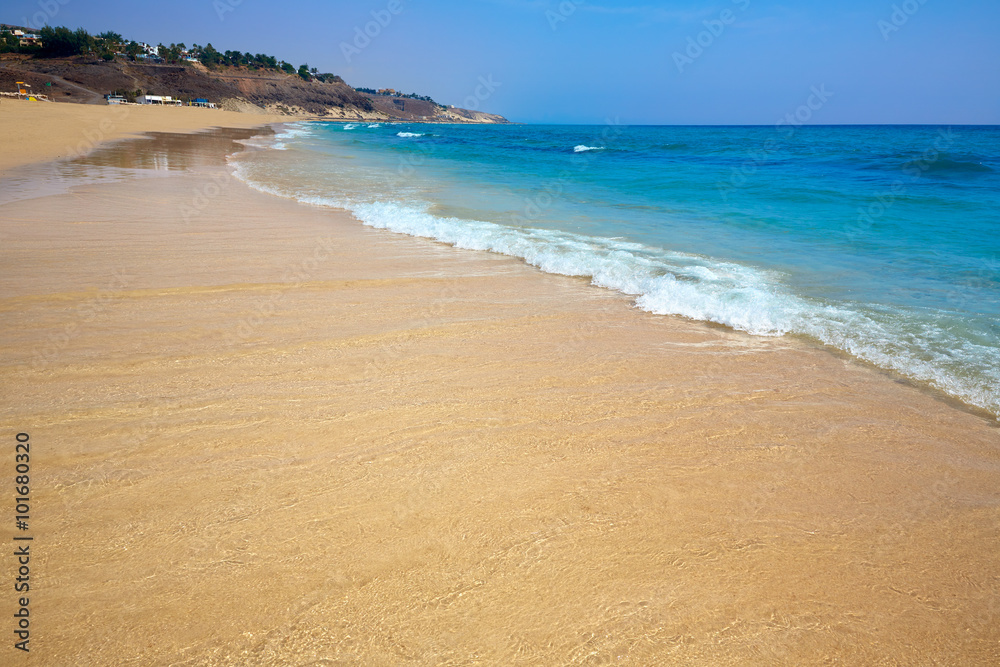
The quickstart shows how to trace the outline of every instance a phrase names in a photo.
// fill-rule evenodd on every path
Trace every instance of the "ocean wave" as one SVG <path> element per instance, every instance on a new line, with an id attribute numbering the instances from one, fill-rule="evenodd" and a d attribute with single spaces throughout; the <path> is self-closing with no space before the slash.
<path id="1" fill-rule="evenodd" d="M 359 126 L 356 124 L 350 123 L 343 125 L 343 130 L 348 131 L 356 129 Z"/>
<path id="2" fill-rule="evenodd" d="M 601 146 L 602 147 L 594 147 L 583 145 L 576 145 L 573 150 L 576 153 L 599 150 L 605 150 L 605 147 Z"/>
<path id="3" fill-rule="evenodd" d="M 305 123 L 294 123 L 283 127 L 282 130 L 274 135 L 271 147 L 277 150 L 287 150 L 287 141 L 298 138 L 312 135 L 311 131 Z"/>
<path id="4" fill-rule="evenodd" d="M 903 165 L 904 171 L 909 171 L 913 173 L 931 174 L 937 176 L 989 173 L 994 171 L 992 168 L 973 159 L 961 159 L 945 156 L 941 156 L 936 159 L 914 160 Z"/>
<path id="5" fill-rule="evenodd" d="M 422 133 L 404 132 L 398 132 L 397 135 L 399 137 L 406 138 L 417 137 L 421 137 L 426 135 Z"/>
<path id="6" fill-rule="evenodd" d="M 563 231 L 505 226 L 494 222 L 440 216 L 429 213 L 430 204 L 340 199 L 301 193 L 279 192 L 246 177 L 237 163 L 237 177 L 260 190 L 312 204 L 346 209 L 368 226 L 440 241 L 460 248 L 489 251 L 518 258 L 548 273 L 590 278 L 592 284 L 633 296 L 637 307 L 648 312 L 716 323 L 758 336 L 802 335 L 850 353 L 858 358 L 931 385 L 1000 416 L 1000 349 L 976 344 L 956 333 L 951 313 L 926 311 L 917 318 L 912 311 L 883 309 L 847 302 L 829 302 L 797 295 L 787 286 L 784 274 L 744 264 L 657 248 L 626 240 L 581 235 Z M 974 377 L 962 370 L 970 365 L 995 369 Z"/>
<path id="7" fill-rule="evenodd" d="M 376 123 L 372 124 L 367 125 L 367 128 L 371 129 L 380 127 L 380 124 Z"/>
<path id="8" fill-rule="evenodd" d="M 856 157 L 849 161 L 858 164 L 858 169 L 866 171 L 883 171 L 900 172 L 912 176 L 956 176 L 991 173 L 997 170 L 984 163 L 986 159 L 979 156 L 930 151 L 926 153 L 916 153 L 910 152 L 887 155 L 874 158 Z"/>

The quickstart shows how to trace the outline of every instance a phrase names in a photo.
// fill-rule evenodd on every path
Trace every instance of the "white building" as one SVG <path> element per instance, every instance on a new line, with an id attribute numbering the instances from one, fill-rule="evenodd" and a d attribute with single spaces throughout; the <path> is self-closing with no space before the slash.
<path id="1" fill-rule="evenodd" d="M 170 96 L 143 95 L 136 98 L 136 103 L 146 105 L 164 105 L 181 106 L 182 104 L 181 100 L 175 99 Z"/>

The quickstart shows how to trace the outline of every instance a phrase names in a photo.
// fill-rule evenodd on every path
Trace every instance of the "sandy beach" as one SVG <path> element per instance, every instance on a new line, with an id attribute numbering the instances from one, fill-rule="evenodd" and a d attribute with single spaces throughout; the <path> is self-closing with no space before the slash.
<path id="1" fill-rule="evenodd" d="M 87 153 L 102 143 L 147 132 L 192 132 L 212 127 L 249 128 L 289 120 L 287 116 L 249 114 L 213 109 L 186 107 L 119 105 L 88 105 L 49 103 L 27 103 L 7 97 L 0 102 L 0 127 L 4 127 L 3 150 L 0 154 L 0 179 L 17 167 L 39 161 L 73 157 Z"/>
<path id="2" fill-rule="evenodd" d="M 273 118 L 189 109 L 138 109 L 101 131 L 108 109 L 50 104 L 28 123 L 24 110 L 4 101 L 0 247 L 0 366 L 3 370 L 4 476 L 13 479 L 15 434 L 31 434 L 31 654 L 12 649 L 17 595 L 5 586 L 0 664 L 35 665 L 888 664 L 992 665 L 1000 661 L 1000 436 L 997 421 L 859 363 L 793 338 L 765 338 L 635 310 L 628 298 L 576 279 L 542 273 L 517 260 L 370 229 L 343 213 L 260 194 L 230 177 L 224 160 L 246 129 L 102 143 L 140 131 L 177 132 L 212 126 L 253 127 Z M 59 181 L 62 192 L 21 199 L 24 177 Z M 105 182 L 80 176 L 111 165 L 137 174 Z M 95 146 L 70 166 L 41 164 L 87 143 Z M 13 504 L 8 501 L 3 539 L 14 545 Z M 8 554 L 0 571 L 10 583 L 18 566 Z"/>

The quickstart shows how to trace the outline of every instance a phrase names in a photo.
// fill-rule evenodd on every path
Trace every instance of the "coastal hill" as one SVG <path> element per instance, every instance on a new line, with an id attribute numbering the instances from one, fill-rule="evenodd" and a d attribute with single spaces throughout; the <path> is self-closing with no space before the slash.
<path id="1" fill-rule="evenodd" d="M 270 56 L 215 51 L 208 45 L 192 52 L 175 45 L 154 49 L 144 44 L 109 38 L 103 46 L 101 37 L 92 37 L 81 31 L 71 33 L 63 28 L 69 42 L 77 35 L 84 45 L 71 44 L 60 52 L 34 43 L 18 48 L 11 38 L 15 26 L 1 26 L 9 31 L 3 35 L 12 46 L 0 53 L 0 91 L 13 92 L 17 81 L 28 82 L 33 93 L 46 95 L 53 101 L 106 105 L 105 95 L 115 92 L 130 100 L 141 94 L 169 96 L 186 101 L 203 97 L 223 109 L 242 112 L 324 116 L 331 119 L 396 120 L 437 122 L 508 123 L 502 116 L 444 106 L 422 96 L 359 92 L 334 74 L 320 74 L 304 65 L 297 69 Z"/>

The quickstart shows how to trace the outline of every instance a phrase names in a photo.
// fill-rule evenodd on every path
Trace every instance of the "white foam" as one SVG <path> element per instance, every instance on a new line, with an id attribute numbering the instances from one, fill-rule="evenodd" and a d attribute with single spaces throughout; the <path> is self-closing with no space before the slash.
<path id="1" fill-rule="evenodd" d="M 276 133 L 273 137 L 273 143 L 271 147 L 278 150 L 287 150 L 287 142 L 291 140 L 306 136 L 312 135 L 312 132 L 306 123 L 292 123 L 284 126 L 280 132 Z"/>
<path id="2" fill-rule="evenodd" d="M 421 133 L 403 132 L 398 132 L 396 136 L 404 138 L 417 137 L 421 137 L 426 135 Z"/>
<path id="3" fill-rule="evenodd" d="M 380 124 L 376 123 L 372 124 L 367 125 L 367 128 L 371 129 L 372 128 L 379 128 L 380 126 Z"/>
<path id="4" fill-rule="evenodd" d="M 343 126 L 343 130 L 348 131 L 352 130 L 357 128 L 359 126 L 356 124 L 348 123 Z"/>
<path id="5" fill-rule="evenodd" d="M 944 314 L 924 313 L 915 321 L 913 312 L 879 311 L 863 304 L 829 303 L 796 295 L 787 286 L 783 274 L 746 265 L 656 248 L 625 240 L 586 236 L 560 231 L 506 226 L 491 222 L 431 215 L 427 204 L 329 198 L 311 194 L 289 194 L 252 182 L 236 163 L 236 176 L 260 190 L 312 204 L 347 209 L 366 225 L 444 242 L 460 248 L 489 251 L 520 258 L 544 271 L 563 275 L 591 277 L 592 284 L 636 296 L 635 306 L 650 312 L 718 323 L 753 335 L 778 336 L 790 333 L 805 335 L 850 353 L 859 358 L 939 388 L 970 403 L 1000 415 L 1000 349 L 975 344 L 954 333 Z M 963 369 L 984 367 L 996 370 L 973 376 Z"/>
<path id="6" fill-rule="evenodd" d="M 583 152 L 599 150 L 605 150 L 605 147 L 594 147 L 583 145 L 578 145 L 573 148 L 575 153 L 579 153 Z"/>

